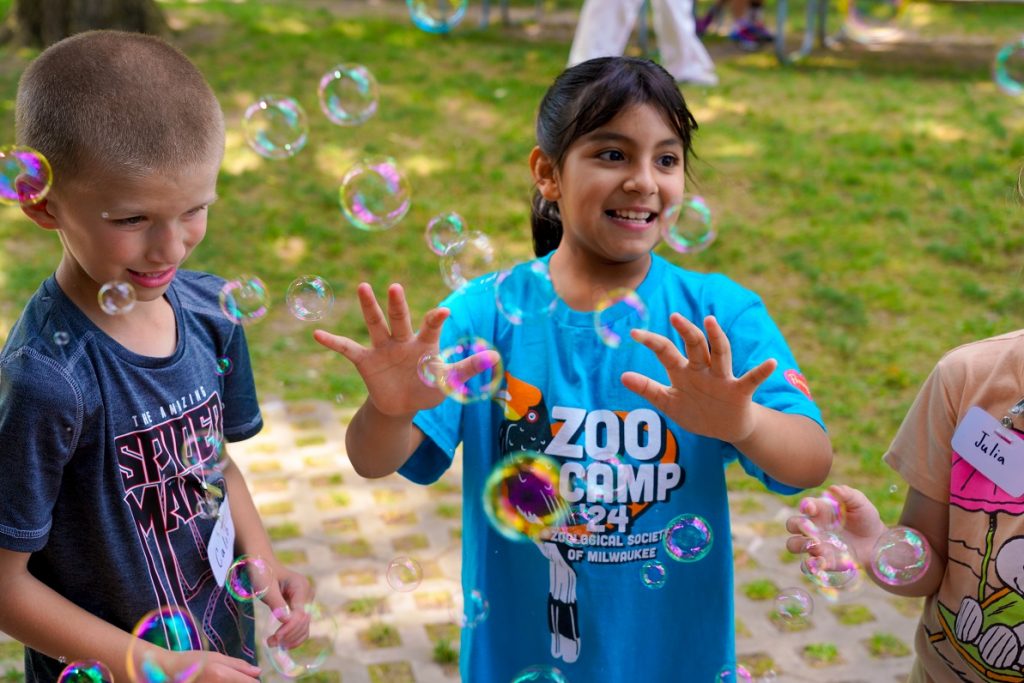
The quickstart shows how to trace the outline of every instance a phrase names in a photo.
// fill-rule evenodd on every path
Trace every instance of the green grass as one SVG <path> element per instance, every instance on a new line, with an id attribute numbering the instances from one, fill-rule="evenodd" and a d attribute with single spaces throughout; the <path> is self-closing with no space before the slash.
<path id="1" fill-rule="evenodd" d="M 714 45 L 721 84 L 716 88 L 683 87 L 697 120 L 695 182 L 715 212 L 720 239 L 699 257 L 661 252 L 680 265 L 700 271 L 721 271 L 759 292 L 794 350 L 830 428 L 836 459 L 831 480 L 863 487 L 891 523 L 901 508 L 904 486 L 880 459 L 922 381 L 942 353 L 958 344 L 1019 327 L 1024 236 L 1016 184 L 1024 153 L 1024 109 L 993 85 L 985 52 L 946 56 L 818 50 L 796 68 L 780 68 L 770 53 L 740 54 L 726 45 Z M 312 325 L 289 316 L 282 297 L 291 280 L 306 273 L 320 274 L 334 286 L 338 301 L 323 327 L 366 340 L 352 289 L 366 279 L 380 292 L 390 281 L 403 281 L 416 318 L 446 294 L 436 259 L 423 244 L 422 231 L 430 216 L 453 209 L 495 240 L 502 265 L 530 256 L 527 198 L 531 189 L 526 159 L 533 143 L 533 115 L 545 88 L 564 66 L 568 48 L 566 32 L 503 27 L 495 16 L 485 31 L 469 21 L 448 36 L 428 36 L 402 19 L 398 0 L 379 16 L 336 15 L 312 2 L 253 3 L 171 0 L 161 3 L 177 32 L 174 39 L 208 76 L 228 115 L 228 150 L 207 237 L 188 265 L 232 278 L 244 270 L 261 276 L 275 301 L 269 316 L 246 329 L 262 398 L 341 400 L 349 408 L 363 400 L 362 380 L 344 360 L 312 343 Z M 406 171 L 413 190 L 413 209 L 394 230 L 363 233 L 344 224 L 336 205 L 337 184 L 351 163 L 367 154 L 392 154 Z M 0 209 L 0 335 L 6 334 L 28 297 L 58 262 L 59 246 L 54 236 L 32 226 L 15 208 Z M 292 159 L 265 161 L 244 146 L 241 113 L 258 95 L 271 92 L 296 97 L 310 116 L 309 146 Z M 1024 8 L 912 4 L 903 19 L 921 35 L 983 39 L 995 47 L 1017 35 Z M 322 73 L 340 61 L 366 64 L 381 84 L 378 116 L 356 129 L 335 127 L 318 110 L 315 85 Z M 35 51 L 0 49 L 0 108 L 13 138 L 13 97 L 18 77 Z M 760 485 L 732 469 L 731 486 L 756 488 Z M 577 6 L 560 0 L 549 11 Z"/>

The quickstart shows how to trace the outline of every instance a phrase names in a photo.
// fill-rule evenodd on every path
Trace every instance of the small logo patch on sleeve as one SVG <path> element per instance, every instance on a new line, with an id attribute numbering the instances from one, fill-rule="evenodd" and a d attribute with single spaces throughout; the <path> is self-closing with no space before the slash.
<path id="1" fill-rule="evenodd" d="M 784 372 L 784 376 L 788 382 L 800 391 L 810 399 L 813 399 L 807 380 L 801 373 L 794 369 L 789 369 Z"/>

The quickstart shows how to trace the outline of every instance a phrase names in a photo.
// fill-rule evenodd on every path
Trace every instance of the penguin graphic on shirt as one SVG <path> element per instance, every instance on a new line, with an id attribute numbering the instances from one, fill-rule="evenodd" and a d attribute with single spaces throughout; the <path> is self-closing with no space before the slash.
<path id="1" fill-rule="evenodd" d="M 550 563 L 550 582 L 547 608 L 548 626 L 551 636 L 551 652 L 553 657 L 572 663 L 578 659 L 581 649 L 576 590 L 577 575 L 568 557 L 568 545 L 539 539 L 537 545 L 542 554 Z M 553 437 L 548 408 L 539 389 L 506 373 L 506 389 L 498 398 L 504 409 L 505 418 L 499 430 L 500 449 L 502 457 L 519 452 L 543 452 Z M 545 510 L 548 515 L 555 510 Z"/>

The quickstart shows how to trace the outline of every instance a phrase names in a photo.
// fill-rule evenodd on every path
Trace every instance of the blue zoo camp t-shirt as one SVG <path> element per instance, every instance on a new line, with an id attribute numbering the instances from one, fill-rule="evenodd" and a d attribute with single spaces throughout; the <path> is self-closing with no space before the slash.
<path id="1" fill-rule="evenodd" d="M 431 483 L 444 472 L 462 443 L 464 492 L 462 585 L 467 605 L 475 589 L 489 602 L 490 613 L 481 623 L 463 629 L 460 661 L 462 681 L 507 683 L 528 666 L 559 668 L 569 681 L 642 681 L 650 683 L 715 680 L 721 668 L 734 661 L 733 564 L 724 465 L 738 458 L 746 471 L 776 492 L 793 493 L 798 490 L 773 481 L 728 443 L 687 433 L 621 384 L 620 373 L 632 369 L 667 385 L 667 374 L 652 352 L 629 338 L 629 329 L 640 325 L 636 310 L 621 304 L 602 316 L 622 341 L 617 349 L 603 343 L 596 332 L 593 313 L 575 312 L 559 299 L 550 318 L 513 325 L 496 307 L 493 277 L 482 278 L 450 296 L 444 303 L 453 312 L 442 330 L 442 349 L 467 336 L 490 341 L 503 357 L 505 378 L 496 400 L 463 404 L 451 399 L 414 419 L 428 437 L 399 472 L 416 483 Z M 754 401 L 780 411 L 803 415 L 822 425 L 820 413 L 784 339 L 757 295 L 721 275 L 687 272 L 654 255 L 649 273 L 636 291 L 650 313 L 649 328 L 684 346 L 668 319 L 676 311 L 702 328 L 704 316 L 715 314 L 730 340 L 736 377 L 770 357 L 779 365 L 755 394 Z M 572 529 L 536 542 L 514 542 L 494 530 L 486 518 L 482 496 L 487 475 L 506 454 L 524 450 L 544 452 L 560 466 L 560 493 L 573 510 Z M 662 547 L 662 532 L 672 519 L 684 513 L 699 515 L 710 525 L 713 539 L 706 557 L 686 564 L 672 559 Z M 649 561 L 661 562 L 667 571 L 663 588 L 648 588 L 643 581 L 642 566 Z"/>
<path id="2" fill-rule="evenodd" d="M 188 610 L 214 650 L 255 661 L 251 607 L 238 603 L 214 579 L 206 550 L 216 520 L 200 516 L 204 464 L 181 454 L 187 442 L 216 444 L 202 437 L 213 432 L 232 442 L 254 436 L 262 426 L 243 328 L 228 321 L 218 308 L 217 296 L 223 281 L 211 275 L 180 270 L 165 295 L 174 310 L 178 339 L 175 353 L 165 358 L 144 357 L 127 350 L 94 325 L 63 293 L 51 275 L 34 294 L 12 331 L 0 356 L 0 520 L 0 547 L 31 554 L 28 567 L 35 577 L 71 601 L 117 627 L 130 632 L 147 612 L 167 606 Z M 65 665 L 26 648 L 26 680 L 53 682 Z M 230 374 L 217 361 L 230 359 Z"/>

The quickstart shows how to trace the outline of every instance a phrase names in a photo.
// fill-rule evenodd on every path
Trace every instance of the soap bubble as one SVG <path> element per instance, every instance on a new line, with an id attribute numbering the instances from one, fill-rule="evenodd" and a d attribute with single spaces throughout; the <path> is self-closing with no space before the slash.
<path id="1" fill-rule="evenodd" d="M 727 665 L 720 670 L 715 683 L 750 683 L 753 679 L 751 675 L 747 669 L 741 665 Z"/>
<path id="2" fill-rule="evenodd" d="M 636 292 L 627 288 L 616 288 L 600 298 L 594 309 L 594 324 L 599 338 L 606 345 L 612 348 L 618 348 L 630 329 L 647 329 L 649 325 L 649 312 L 644 302 Z"/>
<path id="3" fill-rule="evenodd" d="M 817 554 L 806 557 L 801 564 L 801 570 L 826 597 L 835 597 L 834 591 L 855 587 L 860 581 L 860 568 L 846 543 L 837 534 L 830 532 L 821 532 L 816 538 L 812 538 L 809 548 L 814 547 Z"/>
<path id="4" fill-rule="evenodd" d="M 415 590 L 422 581 L 422 567 L 415 559 L 405 556 L 401 556 L 391 560 L 387 568 L 386 576 L 388 584 L 395 590 L 401 592 L 407 592 Z"/>
<path id="5" fill-rule="evenodd" d="M 459 611 L 456 621 L 461 627 L 470 628 L 474 628 L 486 620 L 489 615 L 490 607 L 489 602 L 479 590 L 473 588 L 465 597 L 464 605 Z"/>
<path id="6" fill-rule="evenodd" d="M 233 365 L 231 359 L 226 356 L 217 359 L 216 364 L 215 371 L 217 375 L 222 376 L 230 375 L 233 370 Z"/>
<path id="7" fill-rule="evenodd" d="M 323 278 L 315 275 L 305 275 L 294 280 L 290 285 L 286 294 L 286 302 L 291 312 L 297 319 L 305 321 L 318 321 L 328 314 L 336 301 L 331 285 Z"/>
<path id="8" fill-rule="evenodd" d="M 2 146 L 0 150 L 0 167 L 2 171 L 0 178 L 0 204 L 30 206 L 40 202 L 46 197 L 52 185 L 52 170 L 48 161 L 41 153 L 32 148 L 24 146 Z"/>
<path id="9" fill-rule="evenodd" d="M 642 565 L 641 570 L 641 577 L 643 585 L 650 589 L 660 589 L 666 584 L 666 570 L 663 564 L 657 560 L 649 560 Z"/>
<path id="10" fill-rule="evenodd" d="M 688 196 L 680 203 L 667 208 L 662 219 L 662 237 L 668 246 L 680 253 L 694 253 L 702 251 L 712 244 L 717 235 L 713 225 L 711 210 L 701 196 Z"/>
<path id="11" fill-rule="evenodd" d="M 264 596 L 270 589 L 274 580 L 273 569 L 262 557 L 245 554 L 235 559 L 228 569 L 225 586 L 232 597 L 241 602 L 251 602 Z"/>
<path id="12" fill-rule="evenodd" d="M 410 16 L 415 26 L 428 33 L 441 34 L 449 32 L 463 20 L 467 9 L 468 0 L 407 0 Z"/>
<path id="13" fill-rule="evenodd" d="M 220 307 L 225 316 L 235 324 L 247 324 L 262 319 L 269 309 L 270 299 L 268 291 L 262 280 L 257 277 L 244 275 L 237 279 L 226 282 L 221 289 L 219 296 Z"/>
<path id="14" fill-rule="evenodd" d="M 920 533 L 908 527 L 898 526 L 886 530 L 877 540 L 872 551 L 872 568 L 877 577 L 884 583 L 895 586 L 907 585 L 914 582 L 923 576 L 930 564 L 931 554 L 929 545 Z"/>
<path id="15" fill-rule="evenodd" d="M 275 670 L 287 679 L 295 679 L 320 670 L 331 653 L 338 635 L 338 625 L 336 620 L 324 606 L 317 601 L 311 601 L 294 609 L 305 613 L 310 621 L 309 637 L 301 643 L 289 648 L 284 642 L 272 647 L 267 643 L 267 639 L 276 633 L 285 621 L 284 610 L 260 609 L 258 616 L 257 638 L 264 648 L 266 656 Z"/>
<path id="16" fill-rule="evenodd" d="M 109 315 L 124 315 L 132 310 L 136 302 L 136 293 L 134 288 L 128 281 L 114 280 L 103 284 L 98 293 L 98 301 L 103 312 Z"/>
<path id="17" fill-rule="evenodd" d="M 813 610 L 813 601 L 809 593 L 800 587 L 791 587 L 781 590 L 776 596 L 774 610 L 776 615 L 786 621 L 809 617 Z"/>
<path id="18" fill-rule="evenodd" d="M 526 668 L 516 674 L 511 683 L 569 683 L 563 673 L 558 669 L 554 667 L 543 665 L 535 665 Z"/>
<path id="19" fill-rule="evenodd" d="M 293 98 L 277 95 L 265 95 L 247 108 L 245 112 L 243 126 L 247 142 L 254 151 L 265 158 L 276 160 L 292 157 L 306 145 L 308 134 L 308 124 L 306 115 L 301 105 Z"/>
<path id="20" fill-rule="evenodd" d="M 424 237 L 429 249 L 439 256 L 443 256 L 447 250 L 452 244 L 461 239 L 466 231 L 466 223 L 462 216 L 455 212 L 444 212 L 433 217 L 427 224 Z"/>
<path id="21" fill-rule="evenodd" d="M 372 157 L 355 164 L 343 177 L 339 191 L 339 201 L 343 214 L 351 225 L 364 231 L 380 231 L 394 227 L 407 213 L 411 204 L 411 192 L 408 182 L 394 159 L 387 157 Z"/>
<path id="22" fill-rule="evenodd" d="M 713 541 L 713 534 L 710 526 L 704 518 L 698 515 L 687 513 L 675 517 L 666 527 L 663 537 L 663 546 L 672 559 L 682 562 L 695 562 L 706 556 L 712 547 Z"/>
<path id="23" fill-rule="evenodd" d="M 457 290 L 472 280 L 493 271 L 495 262 L 495 250 L 489 238 L 483 233 L 476 231 L 469 231 L 459 239 L 449 245 L 440 261 L 440 266 L 443 280 L 450 289 Z"/>
<path id="24" fill-rule="evenodd" d="M 70 334 L 65 331 L 56 331 L 53 335 L 53 340 L 55 344 L 59 346 L 63 346 L 67 345 L 70 341 Z"/>
<path id="25" fill-rule="evenodd" d="M 338 125 L 353 126 L 362 124 L 376 113 L 378 106 L 378 87 L 375 77 L 365 66 L 357 64 L 339 64 L 323 75 L 318 85 L 318 97 L 321 109 L 330 121 Z"/>
<path id="26" fill-rule="evenodd" d="M 205 649 L 201 631 L 190 613 L 178 607 L 166 606 L 147 613 L 138 623 L 132 631 L 134 638 L 130 641 L 126 659 L 126 665 L 130 679 L 136 683 L 187 683 L 196 679 L 205 663 L 205 659 L 201 658 L 184 670 L 173 673 L 163 669 L 157 659 L 153 657 L 150 650 L 140 645 L 141 640 L 167 650 L 179 652 Z"/>
<path id="27" fill-rule="evenodd" d="M 217 473 L 222 473 L 227 464 L 226 451 L 223 436 L 219 429 L 212 428 L 200 428 L 191 432 L 184 432 L 180 450 L 180 461 L 186 470 L 191 470 L 200 475 L 204 481 L 210 481 L 216 478 Z"/>
<path id="28" fill-rule="evenodd" d="M 493 398 L 504 381 L 503 363 L 495 348 L 486 339 L 473 337 L 464 337 L 439 352 L 436 356 L 440 363 L 433 361 L 429 371 L 441 374 L 437 380 L 437 387 L 450 398 L 464 404 Z M 488 357 L 489 366 L 474 376 L 464 379 L 457 369 L 450 367 L 458 362 L 484 352 L 491 352 Z M 482 359 L 475 362 L 483 363 Z M 491 361 L 491 356 L 497 360 Z M 425 374 L 420 374 L 422 380 Z"/>
<path id="29" fill-rule="evenodd" d="M 88 659 L 71 662 L 61 671 L 56 683 L 114 683 L 113 675 L 107 666 L 98 660 Z"/>
<path id="30" fill-rule="evenodd" d="M 1024 93 L 1024 37 L 1003 46 L 997 53 L 994 61 L 993 70 L 994 81 L 998 88 L 1007 95 L 1018 96 Z"/>
<path id="31" fill-rule="evenodd" d="M 536 539 L 549 530 L 558 528 L 569 513 L 569 507 L 559 493 L 560 467 L 551 457 L 537 453 L 524 451 L 510 455 L 496 465 L 485 482 L 483 496 L 485 514 L 495 530 L 507 538 L 514 540 Z"/>
<path id="32" fill-rule="evenodd" d="M 495 279 L 495 295 L 497 308 L 509 322 L 516 325 L 548 319 L 557 306 L 558 298 L 551 279 L 547 263 L 539 259 L 515 265 L 510 269 L 500 272 Z"/>

